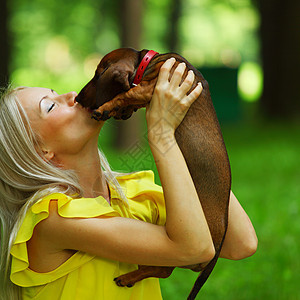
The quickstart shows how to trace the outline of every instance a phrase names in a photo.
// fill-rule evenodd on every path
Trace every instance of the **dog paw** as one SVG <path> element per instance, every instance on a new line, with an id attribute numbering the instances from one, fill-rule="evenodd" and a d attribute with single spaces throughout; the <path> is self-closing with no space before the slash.
<path id="1" fill-rule="evenodd" d="M 108 120 L 111 116 L 110 115 L 110 111 L 104 110 L 106 111 L 102 111 L 104 112 L 102 113 L 98 111 L 93 111 L 92 115 L 92 119 L 94 119 L 98 121 L 104 121 Z"/>
<path id="2" fill-rule="evenodd" d="M 102 115 L 102 120 L 104 121 L 110 118 L 110 111 L 105 110 Z"/>
<path id="3" fill-rule="evenodd" d="M 122 280 L 122 276 L 115 278 L 114 279 L 114 280 L 119 287 L 133 287 L 134 284 L 129 282 L 123 281 Z"/>
<path id="4" fill-rule="evenodd" d="M 100 121 L 102 116 L 102 113 L 101 113 L 97 111 L 93 111 L 92 114 L 91 118 L 97 120 L 95 121 Z"/>

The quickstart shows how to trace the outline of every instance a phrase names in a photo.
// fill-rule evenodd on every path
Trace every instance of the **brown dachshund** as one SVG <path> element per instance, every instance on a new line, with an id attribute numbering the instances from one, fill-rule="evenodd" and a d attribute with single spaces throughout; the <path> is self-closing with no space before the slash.
<path id="1" fill-rule="evenodd" d="M 171 71 L 172 73 L 179 62 L 183 62 L 188 66 L 183 77 L 187 75 L 188 70 L 193 70 L 195 74 L 195 79 L 192 90 L 200 80 L 203 87 L 201 95 L 191 106 L 185 117 L 175 132 L 175 138 L 184 156 L 194 183 L 208 223 L 216 251 L 215 257 L 208 263 L 186 267 L 201 273 L 196 281 L 188 299 L 194 299 L 213 269 L 219 256 L 226 232 L 228 223 L 228 209 L 231 184 L 231 177 L 230 166 L 223 138 L 210 95 L 208 84 L 200 72 L 181 56 L 174 53 L 160 54 L 156 53 L 144 71 L 139 85 L 133 85 L 137 70 L 144 57 L 148 54 L 148 50 L 137 51 L 130 48 L 122 48 L 113 51 L 106 55 L 100 62 L 92 79 L 80 92 L 76 99 L 80 104 L 93 110 L 93 117 L 97 120 L 105 120 L 111 117 L 118 119 L 127 119 L 139 108 L 144 107 L 151 99 L 161 65 L 170 57 L 176 57 L 176 62 Z M 131 286 L 136 282 L 148 277 L 167 278 L 172 272 L 175 267 L 163 267 L 141 266 L 137 270 L 114 279 L 119 286 Z"/>

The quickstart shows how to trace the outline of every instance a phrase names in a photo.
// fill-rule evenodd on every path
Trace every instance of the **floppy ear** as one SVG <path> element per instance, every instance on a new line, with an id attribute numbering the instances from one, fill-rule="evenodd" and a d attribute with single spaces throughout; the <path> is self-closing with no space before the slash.
<path id="1" fill-rule="evenodd" d="M 132 77 L 133 73 L 134 70 L 122 69 L 122 66 L 116 66 L 112 73 L 113 79 L 117 84 L 120 84 L 120 88 L 124 91 L 128 91 L 130 88 L 130 78 Z"/>
<path id="2" fill-rule="evenodd" d="M 99 78 L 96 85 L 96 103 L 98 107 L 111 100 L 120 93 L 128 91 L 131 87 L 130 85 L 133 78 L 135 67 L 133 63 L 131 65 L 130 61 L 125 63 L 120 61 L 110 65 L 108 68 Z"/>
<path id="3" fill-rule="evenodd" d="M 119 61 L 110 66 L 111 67 L 113 71 L 112 70 L 113 77 L 115 82 L 121 85 L 123 92 L 127 91 L 133 86 L 131 86 L 134 79 L 135 74 L 136 70 L 137 69 L 140 62 L 145 55 L 148 51 L 147 49 L 143 49 L 142 51 L 137 51 L 133 49 L 128 49 L 128 51 L 130 51 L 126 57 L 126 59 L 123 58 Z"/>

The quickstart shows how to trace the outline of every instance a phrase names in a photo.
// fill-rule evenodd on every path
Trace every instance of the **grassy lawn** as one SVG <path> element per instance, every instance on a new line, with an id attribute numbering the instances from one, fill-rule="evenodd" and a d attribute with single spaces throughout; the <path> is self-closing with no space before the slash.
<path id="1" fill-rule="evenodd" d="M 300 299 L 299 283 L 300 279 L 300 260 L 299 256 L 300 244 L 300 220 L 299 216 L 300 184 L 300 159 L 299 155 L 300 143 L 300 124 L 263 124 L 239 124 L 222 126 L 223 131 L 232 167 L 232 189 L 250 217 L 256 229 L 259 241 L 258 251 L 253 257 L 240 261 L 219 260 L 211 276 L 198 295 L 197 299 L 254 300 L 252 299 L 293 300 Z M 148 149 L 144 147 L 144 142 L 138 142 L 128 149 L 125 156 L 103 145 L 103 149 L 114 168 L 127 171 L 137 169 L 151 168 L 155 170 L 154 163 Z M 169 300 L 186 299 L 197 275 L 191 271 L 177 268 L 170 278 L 161 280 L 162 290 L 164 299 Z"/>

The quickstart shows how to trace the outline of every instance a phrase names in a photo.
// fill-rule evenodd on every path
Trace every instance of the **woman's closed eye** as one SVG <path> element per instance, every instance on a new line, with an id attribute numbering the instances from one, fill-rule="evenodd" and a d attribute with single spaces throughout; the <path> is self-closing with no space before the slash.
<path id="1" fill-rule="evenodd" d="M 56 104 L 54 101 L 48 98 L 43 98 L 40 102 L 40 108 L 41 112 L 49 113 L 54 108 Z"/>
<path id="2" fill-rule="evenodd" d="M 47 110 L 48 114 L 54 107 L 55 105 L 54 101 L 53 103 L 49 105 Z"/>

